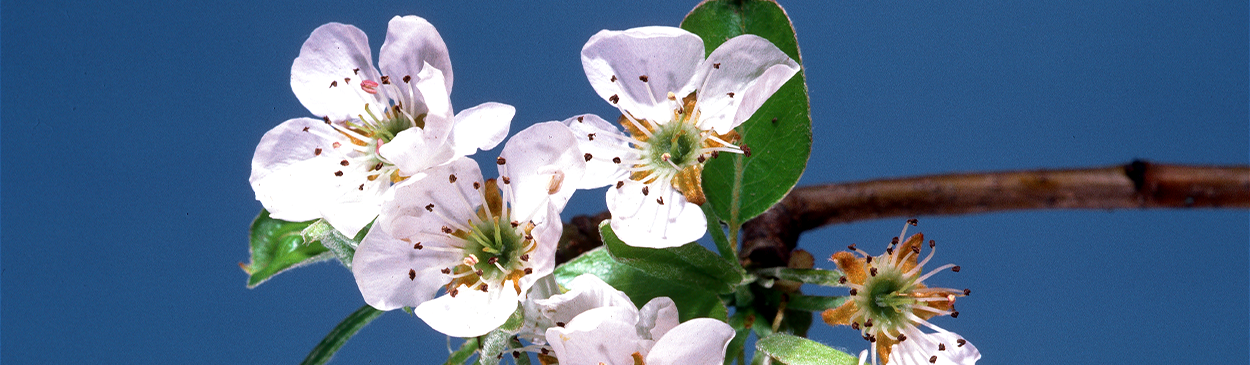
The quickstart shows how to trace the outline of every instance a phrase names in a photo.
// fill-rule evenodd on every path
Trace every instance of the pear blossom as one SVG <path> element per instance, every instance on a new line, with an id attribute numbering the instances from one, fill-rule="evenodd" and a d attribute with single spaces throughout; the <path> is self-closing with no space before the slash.
<path id="1" fill-rule="evenodd" d="M 353 236 L 378 215 L 383 197 L 394 184 L 418 175 L 427 169 L 482 150 L 494 148 L 507 134 L 515 109 L 508 105 L 488 102 L 453 115 L 449 97 L 454 79 L 446 46 L 436 29 L 427 20 L 414 16 L 394 17 L 389 23 L 387 37 L 379 53 L 379 69 L 374 67 L 366 35 L 354 26 L 330 22 L 315 29 L 303 45 L 291 68 L 291 87 L 297 98 L 316 118 L 290 119 L 264 134 L 254 154 L 250 182 L 258 199 L 273 218 L 290 221 L 304 221 L 322 218 L 346 236 Z"/>
<path id="2" fill-rule="evenodd" d="M 736 333 L 730 326 L 718 320 L 707 318 L 697 318 L 679 324 L 677 307 L 669 297 L 653 298 L 639 310 L 623 292 L 613 288 L 594 275 L 582 274 L 569 284 L 570 292 L 543 299 L 532 300 L 527 306 L 527 317 L 539 325 L 529 332 L 540 334 L 526 338 L 539 345 L 542 353 L 549 356 L 554 355 L 561 364 L 571 365 L 590 364 L 632 365 L 641 363 L 649 365 L 682 364 L 723 364 L 727 345 Z"/>
<path id="3" fill-rule="evenodd" d="M 887 248 L 885 254 L 873 257 L 852 245 L 848 247 L 852 252 L 836 252 L 831 258 L 845 274 L 839 281 L 850 288 L 850 299 L 841 306 L 822 312 L 822 320 L 831 325 L 847 325 L 861 332 L 861 336 L 871 343 L 871 363 L 876 364 L 879 357 L 886 364 L 920 365 L 925 364 L 974 364 L 980 357 L 979 351 L 972 344 L 956 334 L 930 323 L 928 319 L 941 315 L 958 316 L 959 312 L 954 309 L 955 298 L 969 296 L 970 290 L 928 287 L 922 282 L 936 273 L 948 269 L 958 272 L 961 267 L 951 264 L 943 265 L 923 275 L 922 268 L 932 258 L 936 242 L 929 240 L 930 253 L 921 261 L 917 262 L 924 239 L 923 234 L 917 233 L 900 243 L 899 238 L 906 237 L 907 225 L 916 225 L 913 218 Z M 860 364 L 865 363 L 868 357 L 866 351 L 860 355 Z M 933 333 L 921 331 L 920 326 L 932 329 Z"/>
<path id="4" fill-rule="evenodd" d="M 799 65 L 770 42 L 756 35 L 743 35 L 729 39 L 704 58 L 704 44 L 701 37 L 681 29 L 669 27 L 644 27 L 620 31 L 603 30 L 591 37 L 581 51 L 582 64 L 589 80 L 598 95 L 621 112 L 619 122 L 626 133 L 592 115 L 576 118 L 581 124 L 569 123 L 583 144 L 591 171 L 606 170 L 598 178 L 584 180 L 584 189 L 611 185 L 606 198 L 613 229 L 625 243 L 635 246 L 658 248 L 678 246 L 700 238 L 706 231 L 706 220 L 700 208 L 705 201 L 701 179 L 703 164 L 720 153 L 750 153 L 748 148 L 736 145 L 739 138 L 733 129 L 750 118 L 763 103 L 799 70 Z"/>
<path id="5" fill-rule="evenodd" d="M 497 162 L 499 178 L 484 180 L 478 165 L 472 159 L 462 158 L 427 170 L 424 176 L 411 178 L 395 186 L 383 205 L 378 220 L 369 231 L 354 255 L 352 269 L 357 285 L 368 304 L 382 311 L 415 306 L 414 313 L 434 329 L 450 336 L 469 337 L 482 335 L 500 326 L 517 308 L 536 279 L 551 273 L 554 268 L 554 252 L 563 229 L 559 214 L 575 189 L 576 181 L 582 177 L 585 167 L 572 133 L 558 121 L 534 125 L 520 132 L 506 143 Z M 445 294 L 434 298 L 441 288 Z"/>

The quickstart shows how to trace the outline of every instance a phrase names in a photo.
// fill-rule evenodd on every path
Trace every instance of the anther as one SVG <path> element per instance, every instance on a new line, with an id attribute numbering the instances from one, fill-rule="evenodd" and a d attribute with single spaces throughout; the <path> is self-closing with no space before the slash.
<path id="1" fill-rule="evenodd" d="M 616 185 L 617 190 L 618 189 L 622 188 L 624 184 L 623 181 L 618 181 Z"/>
<path id="2" fill-rule="evenodd" d="M 964 289 L 963 292 L 964 296 L 969 296 L 970 294 L 970 289 Z"/>
<path id="3" fill-rule="evenodd" d="M 347 77 L 344 78 L 345 83 L 350 85 L 351 78 Z"/>
<path id="4" fill-rule="evenodd" d="M 528 261 L 529 257 L 529 255 L 527 254 L 522 254 L 519 258 L 520 260 L 524 262 L 524 261 Z"/>
<path id="5" fill-rule="evenodd" d="M 358 68 L 354 68 L 353 71 L 354 74 L 358 75 L 358 73 L 360 69 Z"/>
<path id="6" fill-rule="evenodd" d="M 706 161 L 706 157 L 703 155 L 699 155 L 697 159 L 697 160 L 699 163 L 703 163 Z"/>
<path id="7" fill-rule="evenodd" d="M 618 103 L 619 99 L 619 96 L 615 94 L 610 97 L 609 96 L 609 101 L 614 104 Z"/>
<path id="8" fill-rule="evenodd" d="M 421 242 L 418 242 L 414 244 L 413 248 L 419 250 L 423 249 L 423 244 L 422 246 Z"/>
<path id="9" fill-rule="evenodd" d="M 474 271 L 474 274 L 480 277 L 484 274 L 483 270 L 479 269 L 478 269 Z"/>
<path id="10" fill-rule="evenodd" d="M 520 353 L 517 351 L 513 351 L 512 353 L 512 357 L 517 358 L 521 357 L 520 356 Z"/>
<path id="11" fill-rule="evenodd" d="M 334 142 L 332 145 L 333 148 L 337 148 L 341 147 L 341 143 L 339 142 Z"/>
<path id="12" fill-rule="evenodd" d="M 431 203 L 426 206 L 425 207 L 426 210 L 430 212 L 432 212 L 435 205 Z"/>
<path id="13" fill-rule="evenodd" d="M 513 228 L 515 228 L 519 226 L 519 222 L 515 221 L 510 222 L 510 223 Z"/>
<path id="14" fill-rule="evenodd" d="M 940 343 L 939 342 L 938 350 L 941 351 L 945 351 L 945 345 Z"/>
<path id="15" fill-rule="evenodd" d="M 535 238 L 530 234 L 526 234 L 524 237 L 524 239 L 528 241 L 531 241 Z"/>
<path id="16" fill-rule="evenodd" d="M 340 177 L 344 175 L 343 171 L 339 170 L 341 171 L 337 171 L 333 174 L 337 177 Z"/>
<path id="17" fill-rule="evenodd" d="M 583 116 L 578 116 L 577 119 L 579 123 L 582 123 L 584 118 Z"/>
<path id="18" fill-rule="evenodd" d="M 864 324 L 865 327 L 872 327 L 873 325 L 873 321 L 870 317 L 870 319 L 867 319 Z"/>
<path id="19" fill-rule="evenodd" d="M 503 165 L 506 163 L 506 159 L 505 159 L 502 157 L 497 157 L 497 159 L 496 161 L 498 165 Z"/>
<path id="20" fill-rule="evenodd" d="M 548 355 L 550 351 L 546 347 L 540 349 L 540 350 L 543 355 Z"/>
<path id="21" fill-rule="evenodd" d="M 448 292 L 450 296 L 454 298 L 458 293 L 458 289 L 457 288 L 453 288 L 450 292 Z"/>
<path id="22" fill-rule="evenodd" d="M 898 342 L 900 342 L 900 343 L 906 340 L 907 339 L 905 335 L 903 334 L 899 334 L 898 338 Z"/>
<path id="23" fill-rule="evenodd" d="M 845 284 L 848 280 L 846 276 L 841 276 L 838 281 L 839 281 L 839 284 Z"/>
<path id="24" fill-rule="evenodd" d="M 584 156 L 585 161 L 590 161 L 592 158 L 592 154 L 588 153 L 585 153 Z"/>
<path id="25" fill-rule="evenodd" d="M 531 268 L 525 268 L 523 272 L 524 272 L 524 274 L 528 275 L 533 273 L 533 269 Z"/>
<path id="26" fill-rule="evenodd" d="M 483 292 L 488 292 L 488 285 L 484 283 L 480 285 L 479 285 L 478 289 Z"/>
<path id="27" fill-rule="evenodd" d="M 961 267 L 957 265 L 957 266 L 952 267 L 952 269 L 950 269 L 954 272 L 960 272 L 961 268 Z"/>
<path id="28" fill-rule="evenodd" d="M 657 199 L 657 203 L 660 205 L 664 205 L 663 197 L 661 197 Z"/>
<path id="29" fill-rule="evenodd" d="M 612 75 L 610 79 L 610 82 L 615 82 L 617 79 L 615 75 Z"/>
<path id="30" fill-rule="evenodd" d="M 906 222 L 912 226 L 917 226 L 918 224 L 918 220 L 914 218 L 907 220 L 908 221 Z"/>
<path id="31" fill-rule="evenodd" d="M 441 229 L 443 233 L 449 234 L 453 233 L 453 230 L 451 228 L 444 226 L 442 226 Z"/>
<path id="32" fill-rule="evenodd" d="M 851 324 L 851 328 L 855 330 L 859 330 L 860 328 L 860 326 L 858 322 L 852 322 Z"/>
<path id="33" fill-rule="evenodd" d="M 892 255 L 894 254 L 894 250 L 893 247 L 889 247 L 886 249 L 887 255 Z"/>
<path id="34" fill-rule="evenodd" d="M 345 159 L 340 162 L 341 167 L 342 166 L 348 166 L 350 164 L 348 160 Z"/>
<path id="35" fill-rule="evenodd" d="M 857 295 L 857 290 L 853 288 L 852 287 L 849 291 L 849 295 L 853 296 Z"/>
<path id="36" fill-rule="evenodd" d="M 771 123 L 775 124 L 776 122 L 777 124 L 778 118 L 773 117 L 775 118 L 773 118 L 771 119 Z"/>
<path id="37" fill-rule="evenodd" d="M 505 185 L 511 184 L 510 183 L 510 178 L 506 176 L 502 176 L 501 178 Z"/>
<path id="38" fill-rule="evenodd" d="M 472 183 L 474 184 L 472 185 L 475 190 L 480 189 L 481 185 L 481 183 L 476 181 Z"/>
<path id="39" fill-rule="evenodd" d="M 731 98 L 736 94 L 732 92 L 728 92 L 727 95 L 727 96 Z"/>
<path id="40" fill-rule="evenodd" d="M 306 126 L 302 128 L 303 133 L 304 132 L 308 132 L 310 128 Z"/>
<path id="41" fill-rule="evenodd" d="M 719 69 L 720 67 L 720 63 L 714 63 L 713 65 L 714 69 Z"/>
<path id="42" fill-rule="evenodd" d="M 593 141 L 595 136 L 595 134 L 593 133 L 591 133 L 587 135 L 588 140 Z"/>
<path id="43" fill-rule="evenodd" d="M 751 149 L 745 144 L 741 146 L 741 148 L 743 152 L 745 157 L 750 157 L 751 155 Z"/>
<path id="44" fill-rule="evenodd" d="M 378 83 L 371 80 L 365 80 L 361 82 L 361 89 L 366 92 L 370 94 L 377 94 L 377 89 Z"/>
<path id="45" fill-rule="evenodd" d="M 380 163 L 375 164 L 372 169 L 375 170 L 381 170 L 384 165 L 384 163 L 382 162 L 378 162 Z"/>
<path id="46" fill-rule="evenodd" d="M 719 155 L 719 151 L 713 151 L 711 155 L 711 156 L 713 159 L 718 158 Z"/>
<path id="47" fill-rule="evenodd" d="M 337 87 L 337 81 L 332 81 L 329 87 L 331 88 L 336 87 Z"/>
<path id="48" fill-rule="evenodd" d="M 331 124 L 331 120 L 328 116 L 324 116 L 323 119 L 324 123 L 327 124 Z"/>
<path id="49" fill-rule="evenodd" d="M 872 263 L 873 257 L 871 256 L 866 256 L 865 259 L 867 264 L 871 264 Z"/>
<path id="50" fill-rule="evenodd" d="M 451 274 L 451 272 L 450 268 L 444 268 L 440 271 L 444 274 Z"/>
<path id="51" fill-rule="evenodd" d="M 911 251 L 914 253 L 919 254 L 920 252 L 920 248 L 917 246 L 911 246 Z"/>
<path id="52" fill-rule="evenodd" d="M 895 245 L 899 243 L 899 237 L 893 237 L 891 241 L 891 245 Z"/>
<path id="53" fill-rule="evenodd" d="M 934 240 L 930 240 L 929 242 L 929 246 L 930 248 L 934 248 L 935 246 L 935 242 Z"/>
<path id="54" fill-rule="evenodd" d="M 454 183 L 457 181 L 457 177 L 453 174 L 450 174 L 448 179 L 449 181 L 449 183 Z"/>
<path id="55" fill-rule="evenodd" d="M 870 275 L 874 277 L 877 275 L 878 271 L 878 269 L 874 267 L 870 269 Z"/>
<path id="56" fill-rule="evenodd" d="M 614 157 L 612 160 L 614 163 L 619 164 L 623 161 L 619 158 L 621 157 Z"/>
<path id="57" fill-rule="evenodd" d="M 560 327 L 564 327 L 565 325 L 565 323 L 563 322 L 556 322 L 556 326 Z"/>
<path id="58" fill-rule="evenodd" d="M 364 185 L 365 184 L 361 184 L 358 186 L 358 190 L 360 191 L 363 191 Z"/>
<path id="59" fill-rule="evenodd" d="M 408 274 L 410 281 L 415 280 L 415 278 L 416 274 L 415 269 L 410 269 L 410 270 Z"/>
<path id="60" fill-rule="evenodd" d="M 649 194 L 649 186 L 644 186 L 641 191 L 643 192 L 641 193 L 645 196 Z"/>
<path id="61" fill-rule="evenodd" d="M 319 156 L 321 154 L 322 150 L 321 148 L 316 148 L 314 151 L 314 155 L 317 156 Z"/>
<path id="62" fill-rule="evenodd" d="M 498 258 L 496 257 L 492 257 L 486 261 L 488 262 L 488 263 L 493 265 L 494 264 L 498 262 Z"/>
<path id="63" fill-rule="evenodd" d="M 848 250 L 852 251 L 856 250 L 856 244 L 852 244 L 847 246 Z"/>
<path id="64" fill-rule="evenodd" d="M 411 76 L 407 75 L 405 75 L 402 80 L 406 83 L 410 82 L 411 78 Z"/>
<path id="65" fill-rule="evenodd" d="M 964 339 L 958 339 L 957 342 L 957 347 L 961 347 L 966 344 L 967 341 Z"/>
<path id="66" fill-rule="evenodd" d="M 389 76 L 381 76 L 381 83 L 384 84 L 390 84 Z"/>
<path id="67" fill-rule="evenodd" d="M 929 359 L 929 363 L 936 363 L 937 359 L 937 356 L 931 356 Z"/>
<path id="68" fill-rule="evenodd" d="M 959 312 L 957 311 L 952 311 L 950 315 L 953 318 L 957 318 L 959 314 Z"/>
<path id="69" fill-rule="evenodd" d="M 648 76 L 644 75 L 640 76 L 639 75 L 639 80 L 643 82 L 648 82 L 649 79 Z"/>

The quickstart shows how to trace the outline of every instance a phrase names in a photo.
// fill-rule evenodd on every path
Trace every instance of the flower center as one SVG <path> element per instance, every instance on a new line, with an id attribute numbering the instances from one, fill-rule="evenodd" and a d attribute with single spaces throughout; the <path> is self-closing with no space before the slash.
<path id="1" fill-rule="evenodd" d="M 501 287 L 508 281 L 512 281 L 515 290 L 520 294 L 520 278 L 531 273 L 530 258 L 538 246 L 531 232 L 535 225 L 531 222 L 520 223 L 510 220 L 511 209 L 505 207 L 499 193 L 496 180 L 491 179 L 482 184 L 473 181 L 474 188 L 482 192 L 484 204 L 478 208 L 474 219 L 465 227 L 459 228 L 443 227 L 444 232 L 463 240 L 463 257 L 458 266 L 444 269 L 444 273 L 452 275 L 452 279 L 447 285 L 448 294 L 455 296 L 458 292 L 457 288 L 463 285 L 476 290 L 488 291 L 492 287 Z"/>
<path id="2" fill-rule="evenodd" d="M 877 274 L 866 279 L 863 285 L 864 289 L 857 294 L 854 299 L 857 303 L 865 320 L 871 320 L 874 325 L 889 332 L 896 333 L 910 321 L 905 314 L 912 311 L 912 306 L 918 302 L 909 295 L 913 289 L 914 282 L 905 278 L 899 269 L 890 265 L 884 265 L 877 269 Z M 880 259 L 887 259 L 883 255 Z"/>
<path id="3" fill-rule="evenodd" d="M 642 119 L 637 119 L 624 110 L 619 122 L 631 136 L 631 143 L 639 152 L 638 160 L 632 162 L 630 179 L 649 185 L 657 181 L 668 182 L 690 202 L 701 205 L 706 201 L 701 185 L 702 166 L 708 159 L 717 157 L 720 152 L 744 153 L 743 149 L 733 144 L 740 138 L 734 131 L 720 135 L 711 130 L 700 128 L 700 112 L 696 106 L 697 100 L 696 93 L 692 93 L 680 101 L 670 92 L 667 98 L 674 106 L 671 118 L 666 124 Z"/>

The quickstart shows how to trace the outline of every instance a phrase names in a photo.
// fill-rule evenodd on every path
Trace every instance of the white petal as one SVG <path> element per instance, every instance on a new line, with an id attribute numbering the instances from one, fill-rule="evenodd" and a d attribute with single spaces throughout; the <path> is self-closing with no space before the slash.
<path id="1" fill-rule="evenodd" d="M 698 89 L 698 102 L 705 128 L 712 128 L 718 133 L 726 133 L 746 120 L 781 86 L 800 70 L 799 65 L 769 41 L 754 35 L 741 35 L 727 41 L 711 53 L 708 58 L 700 67 L 697 74 L 683 90 L 687 92 Z"/>
<path id="2" fill-rule="evenodd" d="M 641 336 L 655 340 L 662 338 L 668 332 L 679 324 L 678 315 L 678 310 L 674 302 L 668 297 L 658 297 L 652 299 L 639 310 L 639 319 L 637 326 L 639 332 Z"/>
<path id="3" fill-rule="evenodd" d="M 425 128 L 410 128 L 399 133 L 390 142 L 379 147 L 379 154 L 398 167 L 405 176 L 414 175 L 430 167 L 445 163 L 456 156 L 447 141 L 454 120 L 448 95 L 443 90 L 441 72 L 434 67 L 426 67 L 422 71 L 418 80 L 414 81 L 424 96 L 428 112 L 424 120 Z"/>
<path id="4" fill-rule="evenodd" d="M 553 206 L 558 214 L 576 189 L 576 184 L 583 176 L 585 169 L 585 160 L 577 145 L 575 136 L 566 126 L 558 122 L 544 122 L 529 127 L 513 136 L 506 144 L 500 155 L 507 163 L 498 165 L 500 176 L 510 178 L 510 183 L 503 186 L 511 189 L 511 200 L 514 220 L 525 220 L 546 213 L 545 203 Z"/>
<path id="5" fill-rule="evenodd" d="M 383 225 L 389 233 L 396 237 L 405 238 L 421 233 L 436 235 L 443 235 L 442 226 L 454 229 L 466 225 L 469 220 L 474 219 L 476 208 L 482 205 L 482 197 L 480 192 L 472 187 L 473 182 L 482 182 L 482 176 L 475 161 L 466 158 L 462 158 L 426 171 L 428 175 L 420 179 L 411 179 L 393 187 L 395 191 L 384 204 L 376 225 Z M 454 183 L 449 179 L 452 175 L 457 176 Z"/>
<path id="6" fill-rule="evenodd" d="M 943 332 L 928 334 L 913 329 L 906 331 L 907 340 L 893 346 L 889 358 L 889 363 L 895 365 L 927 365 L 932 357 L 937 356 L 935 364 L 952 365 L 968 365 L 973 364 L 980 359 L 979 351 L 970 342 L 966 342 L 961 346 L 957 343 L 963 337 L 951 332 Z M 939 350 L 939 344 L 944 346 L 944 350 Z"/>
<path id="7" fill-rule="evenodd" d="M 384 197 L 372 190 L 366 191 L 361 191 L 344 186 L 349 193 L 341 196 L 338 201 L 323 206 L 322 215 L 329 224 L 348 237 L 355 237 L 362 229 L 376 218 L 380 212 Z"/>
<path id="8" fill-rule="evenodd" d="M 676 247 L 701 238 L 706 232 L 706 219 L 699 206 L 688 202 L 685 197 L 667 184 L 661 183 L 651 184 L 647 195 L 642 193 L 642 185 L 627 183 L 621 188 L 610 187 L 607 192 L 607 206 L 612 215 L 611 226 L 620 239 L 627 244 L 637 247 L 660 248 Z M 664 204 L 659 204 L 658 198 L 663 198 Z"/>
<path id="9" fill-rule="evenodd" d="M 425 236 L 414 240 L 410 237 L 396 238 L 387 233 L 383 225 L 374 225 L 356 250 L 352 264 L 352 271 L 359 289 L 367 304 L 381 310 L 391 310 L 406 306 L 415 307 L 432 298 L 443 285 L 450 281 L 449 277 L 441 273 L 441 269 L 454 265 L 461 256 L 453 252 L 430 248 L 448 248 L 452 240 L 437 236 Z M 415 249 L 414 244 L 419 243 L 423 245 L 423 249 Z"/>
<path id="10" fill-rule="evenodd" d="M 620 99 L 613 105 L 618 105 L 637 117 L 664 123 L 669 120 L 674 106 L 666 98 L 668 92 L 677 92 L 689 81 L 705 52 L 703 41 L 698 36 L 679 28 L 654 26 L 629 29 L 625 31 L 599 31 L 584 46 L 581 54 L 583 67 L 592 86 L 601 97 L 611 103 L 614 95 Z M 643 82 L 640 76 L 646 76 L 648 80 Z"/>
<path id="11" fill-rule="evenodd" d="M 523 291 L 528 290 L 535 280 L 553 272 L 555 264 L 555 253 L 558 243 L 563 231 L 562 221 L 556 208 L 549 204 L 545 216 L 535 220 L 537 226 L 531 232 L 537 242 L 535 253 L 531 255 L 530 262 L 533 273 L 522 278 L 520 283 Z"/>
<path id="12" fill-rule="evenodd" d="M 577 316 L 563 327 L 553 327 L 546 330 L 546 339 L 562 365 L 594 365 L 602 362 L 611 365 L 633 365 L 632 353 L 639 352 L 645 355 L 647 351 L 642 340 L 638 338 L 634 326 L 636 322 L 636 310 L 631 307 L 601 307 L 588 310 Z"/>
<path id="13" fill-rule="evenodd" d="M 414 313 L 432 328 L 446 335 L 456 337 L 474 337 L 486 334 L 504 324 L 511 314 L 516 311 L 520 299 L 515 290 L 496 288 L 483 292 L 460 285 L 457 296 L 444 295 L 421 304 L 414 309 Z"/>
<path id="14" fill-rule="evenodd" d="M 387 91 L 388 95 L 408 106 L 413 106 L 417 114 L 424 113 L 420 106 L 425 104 L 421 92 L 414 92 L 415 81 L 403 82 L 405 76 L 420 78 L 424 65 L 428 64 L 439 70 L 443 77 L 443 89 L 440 94 L 446 95 L 451 93 L 453 82 L 452 68 L 446 45 L 436 29 L 425 19 L 415 16 L 396 17 L 390 20 L 386 39 L 380 50 L 379 59 L 379 66 L 384 74 L 389 76 L 393 88 L 387 87 L 379 88 Z"/>
<path id="15" fill-rule="evenodd" d="M 709 318 L 697 318 L 686 322 L 674 328 L 657 341 L 646 358 L 646 365 L 666 365 L 670 364 L 693 365 L 718 365 L 724 362 L 727 346 L 735 334 L 734 330 L 724 322 Z"/>
<path id="16" fill-rule="evenodd" d="M 593 189 L 610 185 L 627 178 L 628 172 L 622 168 L 625 162 L 637 159 L 637 150 L 630 147 L 627 141 L 630 137 L 620 131 L 612 124 L 593 114 L 586 114 L 567 119 L 563 123 L 571 129 L 577 139 L 579 149 L 584 153 L 591 153 L 593 158 L 586 162 L 586 171 L 583 177 L 577 185 L 577 189 Z M 621 163 L 614 162 L 616 158 L 620 159 Z"/>
<path id="17" fill-rule="evenodd" d="M 581 274 L 568 284 L 569 292 L 546 299 L 535 300 L 541 315 L 550 320 L 552 324 L 559 322 L 568 323 L 576 316 L 590 309 L 613 306 L 627 308 L 634 308 L 634 305 L 628 296 L 604 282 L 592 274 Z"/>
<path id="18" fill-rule="evenodd" d="M 465 156 L 474 154 L 479 150 L 488 150 L 493 148 L 505 139 L 509 131 L 510 122 L 515 114 L 516 109 L 510 105 L 492 102 L 487 102 L 469 109 L 463 110 L 455 116 L 454 125 L 451 136 L 451 141 L 457 156 Z"/>
<path id="19" fill-rule="evenodd" d="M 313 115 L 328 116 L 336 121 L 355 117 L 364 112 L 364 105 L 385 106 L 384 100 L 377 95 L 370 94 L 361 89 L 359 81 L 366 80 L 378 81 L 380 77 L 373 65 L 367 38 L 363 32 L 354 26 L 337 23 L 328 23 L 317 28 L 303 45 L 299 55 L 293 63 L 291 73 L 291 88 L 300 101 Z"/>
<path id="20" fill-rule="evenodd" d="M 335 165 L 343 156 L 344 150 L 332 148 L 333 143 L 350 144 L 347 138 L 319 120 L 307 118 L 298 118 L 289 120 L 268 131 L 262 138 L 254 154 L 251 174 L 249 179 L 257 198 L 273 218 L 291 221 L 304 221 L 321 218 L 321 208 L 336 199 L 341 192 L 335 190 L 334 175 Z"/>

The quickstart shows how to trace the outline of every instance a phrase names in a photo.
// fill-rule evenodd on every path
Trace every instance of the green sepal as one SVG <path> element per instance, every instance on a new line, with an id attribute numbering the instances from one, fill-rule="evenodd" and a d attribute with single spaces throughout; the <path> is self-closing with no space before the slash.
<path id="1" fill-rule="evenodd" d="M 378 310 L 366 304 L 351 314 L 338 324 L 309 354 L 301 363 L 303 365 L 312 365 L 323 364 L 329 361 L 338 350 L 353 336 L 361 329 L 372 321 L 386 312 Z"/>
<path id="2" fill-rule="evenodd" d="M 811 269 L 796 269 L 780 267 L 775 267 L 756 270 L 756 276 L 793 281 L 810 284 L 834 287 L 843 287 L 844 285 L 839 283 L 839 279 L 844 275 L 841 271 L 835 270 Z"/>
<path id="3" fill-rule="evenodd" d="M 501 329 L 496 329 L 478 338 L 482 347 L 479 350 L 478 365 L 495 365 L 499 363 L 501 359 L 502 351 L 507 348 L 510 341 L 514 334 L 508 331 Z"/>
<path id="4" fill-rule="evenodd" d="M 462 365 L 478 350 L 478 338 L 474 337 L 472 338 L 467 338 L 460 348 L 449 354 L 449 358 L 443 365 Z"/>
<path id="5" fill-rule="evenodd" d="M 355 252 L 360 243 L 367 234 L 373 223 L 372 222 L 359 231 L 354 238 L 349 238 L 345 236 L 323 219 L 315 220 L 314 222 L 303 230 L 302 233 L 306 241 L 319 243 L 331 251 L 339 260 L 341 264 L 350 269 Z"/>
<path id="6" fill-rule="evenodd" d="M 858 358 L 814 341 L 796 336 L 778 333 L 762 338 L 756 342 L 757 353 L 763 353 L 784 364 L 791 365 L 854 365 L 858 363 Z"/>
<path id="7" fill-rule="evenodd" d="M 734 227 L 760 214 L 779 201 L 795 186 L 806 167 L 812 144 L 810 109 L 804 73 L 800 71 L 779 89 L 746 121 L 735 129 L 742 138 L 739 144 L 749 148 L 752 155 L 736 154 L 722 154 L 706 164 L 702 179 L 704 192 L 720 217 Z M 796 36 L 790 21 L 784 10 L 774 2 L 755 0 L 712 0 L 703 2 L 689 13 L 682 22 L 681 27 L 702 37 L 708 55 L 728 39 L 745 34 L 754 34 L 770 41 L 798 63 L 802 65 Z"/>
<path id="8" fill-rule="evenodd" d="M 679 320 L 683 322 L 695 318 L 708 317 L 724 321 L 728 318 L 727 309 L 715 292 L 698 287 L 690 286 L 681 281 L 657 278 L 631 266 L 617 262 L 608 253 L 606 248 L 601 247 L 587 252 L 556 268 L 554 273 L 559 285 L 567 287 L 574 278 L 582 274 L 593 274 L 618 290 L 624 292 L 639 308 L 655 297 L 668 297 L 673 300 L 678 309 Z"/>
<path id="9" fill-rule="evenodd" d="M 270 218 L 269 213 L 263 209 L 250 226 L 250 264 L 239 264 L 248 275 L 247 288 L 253 288 L 281 272 L 297 267 L 330 259 L 334 256 L 326 247 L 316 242 L 305 244 L 306 240 L 301 232 L 316 221 L 298 222 L 291 222 Z"/>
<path id="10" fill-rule="evenodd" d="M 657 278 L 687 284 L 691 286 L 710 289 L 720 293 L 731 293 L 743 282 L 743 276 L 734 264 L 696 243 L 690 243 L 673 248 L 657 249 L 630 246 L 621 241 L 611 229 L 609 222 L 605 220 L 600 224 L 599 228 L 605 247 L 616 262 L 622 263 Z"/>

